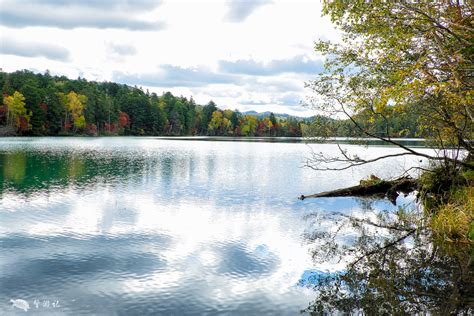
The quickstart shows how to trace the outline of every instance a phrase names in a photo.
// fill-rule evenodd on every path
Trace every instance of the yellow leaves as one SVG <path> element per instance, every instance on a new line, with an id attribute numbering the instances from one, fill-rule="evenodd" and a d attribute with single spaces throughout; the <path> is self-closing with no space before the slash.
<path id="1" fill-rule="evenodd" d="M 226 110 L 223 112 L 219 110 L 217 110 L 212 113 L 212 117 L 210 122 L 208 126 L 209 130 L 215 132 L 220 130 L 220 132 L 225 134 L 226 133 L 232 130 L 232 123 L 229 118 L 232 114 L 230 110 Z"/>
<path id="2" fill-rule="evenodd" d="M 166 105 L 166 103 L 164 99 L 162 98 L 160 98 L 158 102 L 158 104 L 159 108 L 163 111 L 165 111 Z"/>
<path id="3" fill-rule="evenodd" d="M 212 113 L 212 117 L 210 122 L 209 123 L 208 127 L 209 129 L 214 131 L 218 130 L 221 126 L 223 122 L 223 115 L 221 111 L 217 110 Z"/>
<path id="4" fill-rule="evenodd" d="M 385 96 L 383 95 L 379 98 L 374 100 L 374 108 L 377 113 L 384 113 L 386 108 L 387 108 L 388 98 Z"/>
<path id="5" fill-rule="evenodd" d="M 257 125 L 257 119 L 255 116 L 247 115 L 244 117 L 244 121 L 241 128 L 241 134 L 245 136 L 254 135 L 256 131 Z"/>
<path id="6" fill-rule="evenodd" d="M 85 128 L 86 124 L 85 118 L 83 112 L 88 98 L 84 95 L 78 94 L 74 91 L 70 91 L 67 95 L 63 93 L 57 93 L 60 100 L 66 111 L 66 122 L 68 120 L 67 115 L 70 114 L 75 128 Z"/>
<path id="7" fill-rule="evenodd" d="M 230 120 L 234 112 L 232 110 L 228 109 L 226 109 L 225 111 L 224 109 L 224 114 L 225 118 L 229 119 Z"/>
<path id="8" fill-rule="evenodd" d="M 85 117 L 83 115 L 75 117 L 73 122 L 75 127 L 78 128 L 85 128 L 86 124 Z"/>
<path id="9" fill-rule="evenodd" d="M 232 128 L 232 122 L 226 117 L 224 117 L 223 122 L 223 124 L 222 124 L 224 128 L 224 129 L 228 130 Z"/>
<path id="10" fill-rule="evenodd" d="M 15 91 L 12 96 L 7 96 L 3 98 L 4 104 L 7 108 L 7 125 L 12 126 L 14 125 L 15 128 L 19 128 L 22 124 L 22 119 L 26 122 L 25 126 L 21 128 L 27 129 L 31 127 L 29 123 L 32 113 L 25 108 L 25 97 L 19 91 Z"/>
<path id="11" fill-rule="evenodd" d="M 4 104 L 11 110 L 15 108 L 16 107 L 20 107 L 25 105 L 24 100 L 25 102 L 25 98 L 20 92 L 16 91 L 15 91 L 13 95 L 4 97 Z"/>
<path id="12" fill-rule="evenodd" d="M 471 141 L 474 137 L 474 91 L 472 90 L 473 38 L 471 19 L 463 19 L 471 14 L 472 8 L 467 2 L 444 2 L 422 1 L 415 4 L 404 1 L 364 1 L 324 0 L 323 5 L 323 13 L 330 16 L 342 30 L 342 41 L 337 43 L 320 42 L 314 47 L 326 58 L 325 73 L 312 82 L 313 91 L 323 100 L 321 110 L 332 109 L 339 110 L 334 104 L 343 106 L 345 113 L 352 116 L 363 114 L 365 119 L 364 123 L 376 124 L 381 115 L 392 122 L 399 122 L 406 116 L 418 121 L 418 126 L 408 127 L 419 130 L 420 135 L 429 139 L 435 148 L 441 149 L 454 145 L 459 145 L 472 152 Z M 447 24 L 449 28 L 438 27 Z M 408 134 L 403 129 L 401 135 Z"/>
<path id="13" fill-rule="evenodd" d="M 405 104 L 400 104 L 398 103 L 393 106 L 393 113 L 396 114 L 401 114 L 406 113 L 407 108 Z"/>

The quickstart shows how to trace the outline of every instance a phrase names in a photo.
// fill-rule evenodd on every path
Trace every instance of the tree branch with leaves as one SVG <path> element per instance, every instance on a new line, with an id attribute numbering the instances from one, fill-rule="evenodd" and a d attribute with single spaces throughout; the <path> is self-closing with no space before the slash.
<path id="1" fill-rule="evenodd" d="M 337 118 L 348 118 L 354 127 L 366 137 L 375 138 L 402 149 L 401 155 L 415 155 L 434 161 L 441 161 L 450 166 L 469 166 L 466 157 L 470 160 L 473 156 L 474 122 L 473 118 L 474 98 L 473 82 L 474 64 L 474 26 L 472 20 L 473 4 L 468 1 L 421 1 L 416 3 L 407 1 L 351 1 L 329 0 L 323 2 L 323 13 L 330 16 L 332 21 L 342 32 L 342 40 L 338 43 L 320 41 L 315 44 L 315 49 L 326 58 L 325 71 L 306 85 L 316 92 L 311 104 L 318 110 Z M 393 139 L 389 123 L 405 113 L 417 115 L 418 136 L 423 138 L 441 155 L 430 155 L 411 148 Z M 308 166 L 319 169 L 320 162 L 335 161 L 346 161 L 349 167 L 393 156 L 389 155 L 370 160 L 352 156 L 343 149 L 339 158 L 314 156 L 306 162 Z M 372 132 L 376 120 L 383 122 L 383 131 Z"/>

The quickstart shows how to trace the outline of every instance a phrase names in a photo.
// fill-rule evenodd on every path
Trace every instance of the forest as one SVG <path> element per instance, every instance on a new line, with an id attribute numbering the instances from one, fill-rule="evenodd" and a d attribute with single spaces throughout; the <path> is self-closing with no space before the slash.
<path id="1" fill-rule="evenodd" d="M 0 135 L 50 136 L 63 135 L 87 135 L 188 136 L 262 136 L 281 137 L 326 136 L 354 137 L 363 136 L 361 132 L 351 127 L 351 122 L 347 119 L 335 119 L 319 116 L 305 118 L 277 115 L 270 113 L 263 115 L 241 113 L 237 110 L 221 109 L 212 101 L 204 105 L 196 104 L 192 97 L 175 96 L 168 91 L 160 96 L 140 88 L 111 82 L 95 82 L 80 78 L 73 80 L 63 76 L 52 76 L 47 70 L 44 74 L 23 70 L 10 73 L 0 72 L 0 87 L 2 87 L 3 103 L 0 107 Z M 392 120 L 389 131 L 380 118 L 367 126 L 373 133 L 385 136 L 404 137 L 417 137 L 416 117 L 401 113 L 398 120 Z M 363 113 L 355 117 L 361 122 L 368 122 Z"/>
<path id="2" fill-rule="evenodd" d="M 38 74 L 25 70 L 12 73 L 0 72 L 0 83 L 3 95 L 3 104 L 0 108 L 0 125 L 4 134 L 19 135 L 160 135 L 174 136 L 195 135 L 224 136 L 302 136 L 303 119 L 289 118 L 278 118 L 272 113 L 264 118 L 254 115 L 246 115 L 236 110 L 220 110 L 212 100 L 207 105 L 198 105 L 192 98 L 178 97 L 168 92 L 159 96 L 137 87 L 109 82 L 94 82 L 83 79 L 72 80 L 65 77 L 52 76 L 47 72 Z"/>

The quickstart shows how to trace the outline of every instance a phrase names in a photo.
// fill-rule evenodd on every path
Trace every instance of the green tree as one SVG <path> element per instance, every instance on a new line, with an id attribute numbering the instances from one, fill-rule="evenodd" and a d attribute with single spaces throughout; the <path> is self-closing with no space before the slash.
<path id="1" fill-rule="evenodd" d="M 44 97 L 44 101 L 47 106 L 46 121 L 47 128 L 50 135 L 57 135 L 61 130 L 63 126 L 62 119 L 66 110 L 62 104 L 60 99 L 58 95 L 58 90 L 54 83 L 49 83 L 44 90 L 45 92 Z"/>
<path id="2" fill-rule="evenodd" d="M 44 94 L 43 90 L 39 88 L 37 80 L 32 80 L 28 79 L 26 83 L 21 86 L 20 91 L 25 97 L 26 109 L 31 112 L 31 116 L 29 122 L 31 126 L 31 131 L 33 135 L 44 135 L 46 132 L 45 126 L 46 116 L 46 108 L 41 107 L 44 98 Z"/>

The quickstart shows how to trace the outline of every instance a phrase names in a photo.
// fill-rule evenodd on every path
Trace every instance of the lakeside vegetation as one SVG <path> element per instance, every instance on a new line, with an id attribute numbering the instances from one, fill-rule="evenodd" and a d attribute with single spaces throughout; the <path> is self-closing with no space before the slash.
<path id="1" fill-rule="evenodd" d="M 318 244 L 313 257 L 324 262 L 334 258 L 348 260 L 345 272 L 318 279 L 316 299 L 307 310 L 310 314 L 318 315 L 339 311 L 350 314 L 357 311 L 369 314 L 451 314 L 470 315 L 474 310 L 474 171 L 474 83 L 473 79 L 474 47 L 473 3 L 468 1 L 401 1 L 381 2 L 324 0 L 323 11 L 341 31 L 342 42 L 320 41 L 315 44 L 316 51 L 326 57 L 325 72 L 308 84 L 316 94 L 313 106 L 329 115 L 341 115 L 350 120 L 352 128 L 388 144 L 400 147 L 400 152 L 369 158 L 362 157 L 341 147 L 338 155 L 328 156 L 323 153 L 313 153 L 306 166 L 316 170 L 344 170 L 382 160 L 403 156 L 416 156 L 428 163 L 421 167 L 410 168 L 419 178 L 409 180 L 419 200 L 411 207 L 403 206 L 392 217 L 382 212 L 370 218 L 334 214 L 344 222 L 333 233 L 314 235 L 313 241 Z M 382 119 L 388 134 L 394 122 L 404 115 L 415 116 L 418 132 L 424 136 L 433 152 L 429 153 L 405 146 L 393 138 L 375 133 L 370 127 L 378 119 Z M 379 187 L 391 189 L 401 178 L 387 182 L 374 175 L 354 188 L 368 192 L 374 190 L 380 197 Z M 335 242 L 338 233 L 350 226 L 359 232 L 350 245 L 340 245 Z M 362 115 L 366 117 L 366 122 L 356 119 Z M 389 190 L 381 196 L 391 196 Z"/>

